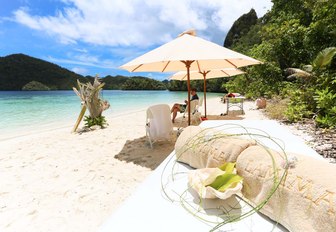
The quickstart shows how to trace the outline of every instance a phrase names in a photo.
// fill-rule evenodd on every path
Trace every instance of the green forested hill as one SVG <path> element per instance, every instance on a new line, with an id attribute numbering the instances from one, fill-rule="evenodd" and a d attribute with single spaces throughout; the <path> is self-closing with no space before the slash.
<path id="1" fill-rule="evenodd" d="M 241 16 L 235 21 L 231 28 L 228 32 L 224 41 L 224 47 L 231 47 L 233 43 L 237 40 L 239 40 L 242 36 L 246 35 L 252 26 L 256 24 L 258 19 L 256 13 L 254 9 L 251 9 L 248 13 Z"/>
<path id="2" fill-rule="evenodd" d="M 139 76 L 127 77 L 118 75 L 116 76 L 107 76 L 101 80 L 105 83 L 104 89 L 111 89 L 130 90 L 163 90 L 167 89 L 166 84 L 160 81 L 144 77 Z"/>
<path id="3" fill-rule="evenodd" d="M 42 84 L 52 90 L 65 90 L 72 89 L 73 86 L 76 86 L 76 80 L 78 79 L 83 82 L 87 82 L 89 79 L 68 70 L 57 65 L 32 57 L 22 54 L 15 54 L 4 57 L 0 57 L 0 90 L 21 90 L 24 86 L 33 81 L 38 82 Z"/>
<path id="4" fill-rule="evenodd" d="M 116 75 L 118 76 L 112 76 L 108 75 L 102 80 L 105 84 L 104 89 L 113 89 L 117 90 L 118 89 L 122 89 L 122 85 L 126 82 L 128 78 L 124 76 Z"/>
<path id="5" fill-rule="evenodd" d="M 3 90 L 71 90 L 72 88 L 77 86 L 77 79 L 83 83 L 86 83 L 93 80 L 93 77 L 80 75 L 54 64 L 49 62 L 22 54 L 15 54 L 2 57 L 0 57 L 0 91 Z M 113 76 L 107 75 L 109 76 L 103 77 L 101 81 L 105 83 L 104 89 L 147 90 L 157 90 L 166 89 L 166 85 L 159 81 L 143 77 L 135 77 Z"/>
<path id="6" fill-rule="evenodd" d="M 148 78 L 139 76 L 134 76 L 136 77 L 127 78 L 127 79 L 121 88 L 124 90 L 163 90 L 167 89 L 166 85 L 163 82 Z"/>

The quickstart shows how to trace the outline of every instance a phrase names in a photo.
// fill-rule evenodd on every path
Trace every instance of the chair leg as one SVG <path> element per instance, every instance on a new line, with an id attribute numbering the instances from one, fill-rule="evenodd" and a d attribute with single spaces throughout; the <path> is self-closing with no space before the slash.
<path id="1" fill-rule="evenodd" d="M 182 133 L 184 128 L 182 127 L 181 127 L 177 129 L 177 137 Z"/>
<path id="2" fill-rule="evenodd" d="M 153 143 L 150 137 L 151 136 L 147 136 L 149 141 L 150 147 L 152 150 L 153 148 Z"/>
<path id="3" fill-rule="evenodd" d="M 150 133 L 148 128 L 146 128 L 146 136 L 148 139 L 151 149 L 153 149 L 153 142 L 151 138 Z"/>
<path id="4" fill-rule="evenodd" d="M 153 149 L 153 144 L 150 138 L 149 136 L 149 138 L 150 148 Z"/>

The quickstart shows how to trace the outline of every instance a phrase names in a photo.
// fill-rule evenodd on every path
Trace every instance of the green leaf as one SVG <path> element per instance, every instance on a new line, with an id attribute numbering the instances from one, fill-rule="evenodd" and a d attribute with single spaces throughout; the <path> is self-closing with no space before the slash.
<path id="1" fill-rule="evenodd" d="M 232 174 L 234 175 L 230 177 L 227 182 L 218 189 L 218 191 L 224 192 L 226 189 L 236 186 L 236 184 L 238 184 L 243 178 L 240 176 L 236 174 Z"/>
<path id="2" fill-rule="evenodd" d="M 98 125 L 104 128 L 107 124 L 108 125 L 104 116 L 100 116 L 96 118 L 93 118 L 89 116 L 85 116 L 84 118 L 85 126 L 90 127 L 96 125 Z"/>
<path id="3" fill-rule="evenodd" d="M 224 163 L 223 165 L 219 167 L 221 170 L 225 171 L 225 173 L 232 173 L 235 167 L 235 163 L 236 165 L 235 161 L 234 163 L 228 162 L 229 163 Z"/>
<path id="4" fill-rule="evenodd" d="M 225 174 L 218 176 L 217 177 L 211 184 L 207 185 L 219 191 L 223 192 L 229 188 L 233 185 L 239 183 L 243 178 L 240 176 L 236 174 L 229 173 L 225 173 Z"/>
<path id="5" fill-rule="evenodd" d="M 322 68 L 329 65 L 331 62 L 334 56 L 335 54 L 336 56 L 336 47 L 330 47 L 321 51 L 317 56 L 313 62 L 314 69 L 315 68 Z"/>

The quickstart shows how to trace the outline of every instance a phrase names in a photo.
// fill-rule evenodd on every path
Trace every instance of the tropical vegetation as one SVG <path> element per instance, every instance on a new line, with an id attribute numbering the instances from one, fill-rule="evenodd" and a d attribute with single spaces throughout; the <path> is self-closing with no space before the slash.
<path id="1" fill-rule="evenodd" d="M 166 89 L 166 85 L 163 82 L 156 80 L 144 77 L 135 77 L 131 78 L 127 78 L 127 79 L 123 84 L 121 87 L 122 90 L 164 90 Z"/>
<path id="2" fill-rule="evenodd" d="M 248 74 L 232 79 L 223 85 L 229 92 L 239 92 L 248 97 L 255 98 L 263 96 L 269 98 L 288 99 L 283 115 L 288 121 L 297 121 L 307 118 L 313 118 L 322 127 L 336 127 L 336 60 L 335 56 L 336 38 L 336 21 L 334 17 L 336 13 L 336 2 L 331 0 L 320 1 L 306 0 L 272 0 L 274 5 L 271 10 L 246 32 L 236 37 L 232 44 L 231 49 L 241 52 L 263 61 L 263 65 L 247 68 Z M 252 44 L 249 38 L 255 38 Z"/>

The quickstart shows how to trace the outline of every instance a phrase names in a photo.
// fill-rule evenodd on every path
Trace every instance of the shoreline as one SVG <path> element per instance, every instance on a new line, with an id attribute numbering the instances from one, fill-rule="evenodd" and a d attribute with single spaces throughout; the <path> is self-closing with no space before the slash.
<path id="1" fill-rule="evenodd" d="M 62 119 L 55 123 L 48 123 L 40 125 L 29 126 L 28 128 L 16 128 L 12 129 L 6 128 L 4 129 L 2 134 L 0 134 L 0 142 L 6 141 L 14 139 L 21 137 L 30 136 L 37 134 L 41 134 L 64 129 L 69 128 L 69 132 L 70 134 L 80 112 L 78 109 L 78 113 L 73 118 L 67 117 L 67 119 Z M 135 109 L 122 111 L 123 112 L 111 112 L 113 106 L 112 104 L 111 108 L 103 112 L 103 115 L 106 119 L 108 123 L 112 122 L 116 118 L 124 117 L 130 114 L 146 112 L 148 106 L 146 107 L 141 106 L 141 107 Z M 219 97 L 213 96 L 208 96 L 207 99 L 208 101 L 212 99 L 216 99 Z M 84 126 L 83 119 L 77 128 L 79 129 Z M 171 107 L 175 102 L 170 102 L 166 103 L 161 103 L 162 104 L 167 104 Z M 198 94 L 202 97 L 204 96 L 201 93 Z M 87 111 L 85 115 L 88 115 L 88 111 Z M 46 128 L 49 126 L 51 128 Z"/>
<path id="2" fill-rule="evenodd" d="M 74 120 L 66 120 L 61 122 L 50 124 L 45 124 L 39 128 L 26 132 L 25 130 L 21 130 L 18 128 L 15 129 L 11 132 L 9 132 L 9 137 L 8 135 L 4 136 L 0 136 L 0 142 L 14 139 L 22 137 L 38 135 L 39 134 L 48 133 L 54 131 L 69 129 L 69 133 L 71 133 L 72 129 L 75 124 L 76 120 L 76 118 L 72 119 Z M 138 108 L 140 109 L 129 111 L 124 111 L 126 112 L 111 115 L 107 115 L 103 113 L 103 117 L 104 115 L 106 117 L 108 121 L 113 121 L 113 119 L 123 117 L 129 114 L 139 113 L 146 110 L 146 108 Z M 84 124 L 83 120 L 82 120 L 78 128 L 80 128 L 84 126 Z M 51 127 L 49 128 L 45 128 L 49 126 Z M 6 134 L 9 131 L 5 131 Z"/>
<path id="3" fill-rule="evenodd" d="M 80 105 L 75 105 L 78 106 L 78 112 L 71 117 L 69 115 L 65 115 L 65 117 L 58 119 L 55 118 L 54 122 L 49 122 L 40 124 L 37 122 L 31 125 L 17 126 L 10 128 L 5 125 L 2 129 L 0 136 L 0 142 L 9 140 L 14 139 L 18 137 L 30 136 L 36 134 L 45 133 L 50 131 L 64 129 L 70 127 L 69 132 L 71 132 L 74 125 L 80 112 Z M 129 114 L 136 113 L 140 113 L 146 110 L 149 105 L 144 106 L 141 104 L 134 109 L 134 107 L 131 109 L 128 107 L 119 111 L 119 107 L 114 107 L 112 102 L 111 108 L 103 112 L 103 116 L 105 116 L 108 122 L 112 122 L 116 118 L 123 117 Z M 153 104 L 167 104 L 171 106 L 176 102 L 162 102 Z M 206 99 L 213 99 L 218 97 L 215 95 L 211 96 L 211 95 Z M 78 128 L 84 127 L 83 119 Z M 87 111 L 85 115 L 88 115 L 88 111 Z"/>

